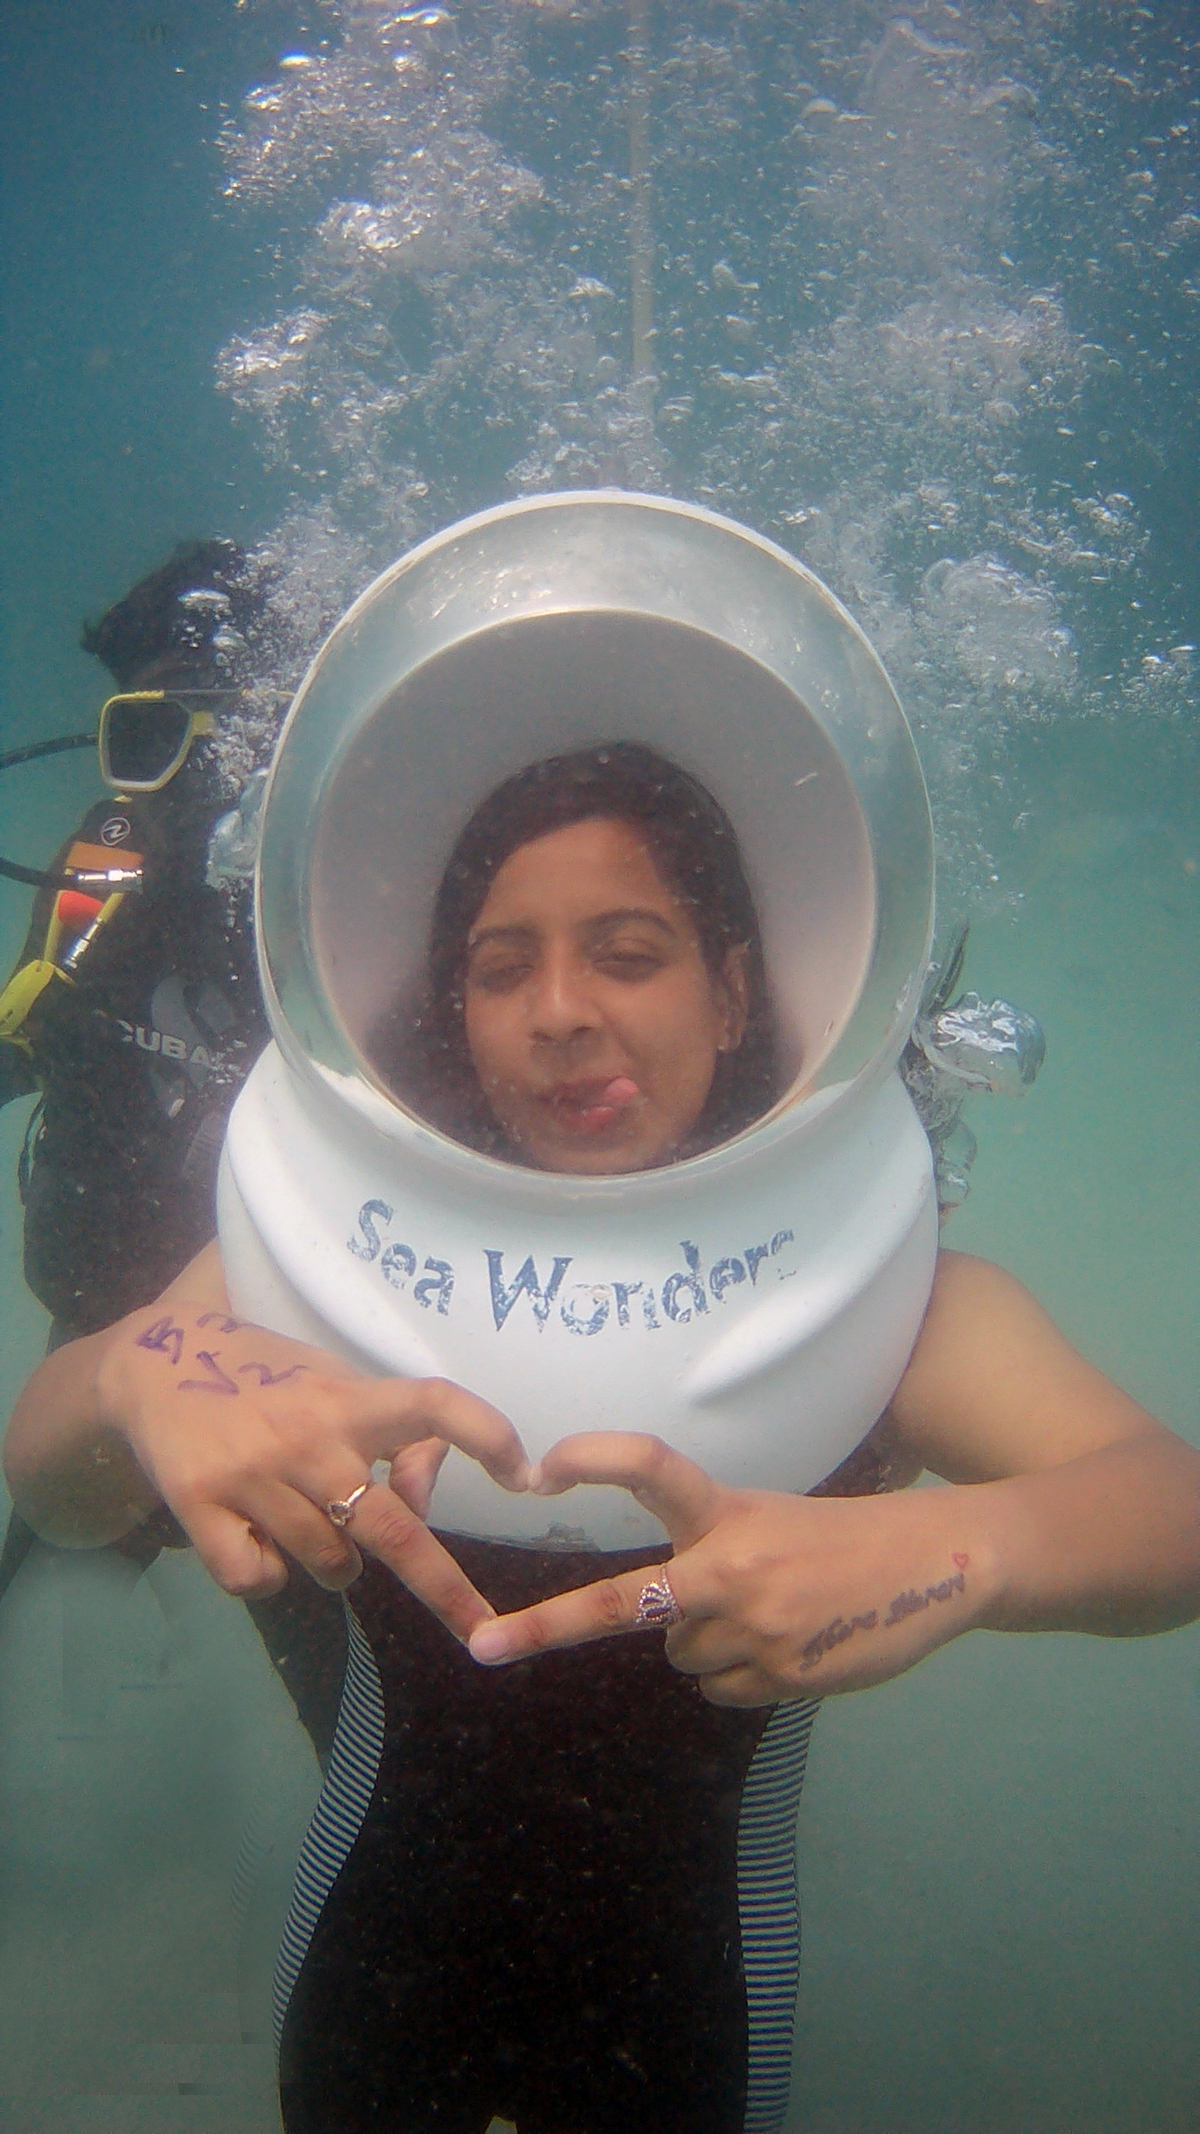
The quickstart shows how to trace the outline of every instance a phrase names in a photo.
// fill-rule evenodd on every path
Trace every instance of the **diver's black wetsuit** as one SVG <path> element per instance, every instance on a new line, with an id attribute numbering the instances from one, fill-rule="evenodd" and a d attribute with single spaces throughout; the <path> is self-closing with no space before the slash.
<path id="1" fill-rule="evenodd" d="M 53 1317 L 53 1344 L 97 1330 L 153 1299 L 215 1233 L 215 1176 L 228 1113 L 248 1070 L 267 1041 L 246 891 L 214 891 L 204 880 L 212 826 L 228 805 L 202 742 L 164 791 L 97 802 L 48 870 L 62 874 L 74 850 L 81 864 L 131 865 L 141 855 L 141 881 L 98 929 L 70 978 L 52 978 L 9 1043 L 0 1044 L 0 1103 L 41 1091 L 22 1166 L 25 1267 L 29 1287 Z M 282 1595 L 249 1607 L 321 1755 L 332 1742 L 345 1653 L 341 1606 L 298 1570 Z M 164 1510 L 125 1537 L 117 1550 L 145 1566 L 166 1546 L 184 1544 L 183 1532 Z M 56 892 L 39 891 L 21 965 L 42 956 Z M 34 1537 L 14 1515 L 0 1568 L 0 1592 L 16 1573 Z"/>

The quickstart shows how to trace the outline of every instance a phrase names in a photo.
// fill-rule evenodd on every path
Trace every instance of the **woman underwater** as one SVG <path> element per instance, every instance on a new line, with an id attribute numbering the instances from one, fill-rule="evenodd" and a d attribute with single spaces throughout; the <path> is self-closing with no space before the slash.
<path id="1" fill-rule="evenodd" d="M 795 1956 L 751 1945 L 737 1856 L 752 1805 L 789 1882 L 794 1802 L 813 1699 L 888 1679 L 967 1629 L 1073 1628 L 1120 1636 L 1168 1628 L 1200 1614 L 1200 1458 L 1077 1355 L 1020 1285 L 986 1262 L 944 1253 L 923 1327 L 884 1421 L 839 1473 L 810 1498 L 728 1488 L 655 1439 L 609 1432 L 565 1439 L 532 1470 L 511 1422 L 466 1389 L 439 1381 L 367 1380 L 337 1358 L 232 1318 L 215 1245 L 147 1308 L 48 1357 L 17 1404 L 5 1454 L 13 1498 L 47 1540 L 84 1546 L 116 1539 L 166 1502 L 218 1583 L 241 1596 L 278 1591 L 294 1563 L 350 1599 L 358 1667 L 377 1672 L 384 1705 L 379 1759 L 336 1792 L 320 1841 L 334 1843 L 283 2029 L 283 2107 L 289 2133 L 481 2134 L 499 2113 L 528 2134 L 734 2134 L 781 2124 L 790 2048 Z M 742 1130 L 780 1094 L 757 920 L 733 830 L 713 796 L 660 755 L 619 743 L 530 766 L 486 800 L 462 834 L 441 882 L 420 1012 L 386 1017 L 375 1035 L 377 1069 L 418 1109 L 473 1146 L 546 1171 L 609 1176 L 676 1162 Z M 674 1547 L 618 1554 L 552 1550 L 432 1534 L 423 1519 L 438 1464 L 454 1444 L 510 1488 L 554 1495 L 583 1480 L 622 1484 L 659 1516 Z M 949 1487 L 891 1494 L 926 1466 Z M 352 1659 L 346 1739 L 357 1726 Z M 618 1636 L 659 1620 L 668 1635 Z"/>

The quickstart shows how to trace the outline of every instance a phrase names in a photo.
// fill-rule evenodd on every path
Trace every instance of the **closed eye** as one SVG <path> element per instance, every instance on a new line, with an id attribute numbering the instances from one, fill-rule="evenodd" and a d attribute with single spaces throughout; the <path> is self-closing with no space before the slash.
<path id="1" fill-rule="evenodd" d="M 470 985 L 486 993 L 505 994 L 517 990 L 534 969 L 533 959 L 526 956 L 513 956 L 501 959 L 489 960 L 471 964 L 468 975 Z"/>
<path id="2" fill-rule="evenodd" d="M 665 960 L 661 954 L 650 950 L 608 948 L 594 957 L 597 970 L 622 982 L 635 983 L 651 978 L 664 968 Z"/>

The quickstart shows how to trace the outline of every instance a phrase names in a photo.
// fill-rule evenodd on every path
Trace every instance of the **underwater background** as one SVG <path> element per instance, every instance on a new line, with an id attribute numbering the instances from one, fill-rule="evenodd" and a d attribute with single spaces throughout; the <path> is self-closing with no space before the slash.
<path id="1" fill-rule="evenodd" d="M 453 8 L 262 0 L 10 0 L 3 23 L 6 509 L 3 520 L 3 746 L 88 728 L 105 690 L 77 632 L 186 535 L 227 533 L 248 549 L 264 612 L 253 642 L 228 643 L 230 667 L 259 677 L 257 711 L 227 743 L 231 791 L 265 751 L 275 711 L 346 602 L 413 539 L 469 509 L 539 489 L 613 482 L 695 498 L 778 539 L 832 583 L 879 647 L 917 730 L 938 824 L 943 932 L 971 920 L 967 983 L 1033 1010 L 1047 1030 L 1047 1066 L 1026 1099 L 975 1104 L 979 1157 L 948 1239 L 1010 1265 L 1093 1359 L 1185 1434 L 1200 1429 L 1200 800 L 1197 317 L 1200 312 L 1200 21 L 1192 7 L 1054 0 L 895 9 L 872 0 L 465 0 Z M 893 1685 L 829 1705 L 818 1721 L 799 1829 L 806 1946 L 792 2120 L 814 2134 L 1182 2134 L 1200 2124 L 1200 1635 L 1142 1641 L 974 1637 Z M 15 2134 L 257 2133 L 277 2124 L 264 2008 L 291 1860 L 317 1787 L 311 1751 L 244 1615 L 183 1555 L 166 1555 L 136 1586 L 108 1559 L 39 1553 L 0 1609 L 0 2128 Z M 79 755 L 0 778 L 0 852 L 43 866 L 99 786 Z M 41 1354 L 47 1322 L 22 1286 L 15 1166 L 29 1105 L 0 1117 L 5 1405 Z M 28 924 L 28 893 L 0 883 L 0 945 L 12 962 Z"/>

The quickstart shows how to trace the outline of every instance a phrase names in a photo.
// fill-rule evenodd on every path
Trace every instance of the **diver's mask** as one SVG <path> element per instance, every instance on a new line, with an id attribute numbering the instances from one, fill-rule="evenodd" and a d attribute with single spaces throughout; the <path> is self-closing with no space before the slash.
<path id="1" fill-rule="evenodd" d="M 116 693 L 101 707 L 97 740 L 101 778 L 112 791 L 126 794 L 159 792 L 166 787 L 184 766 L 195 740 L 214 732 L 217 722 L 210 700 L 235 694 L 227 690 L 178 690 L 152 689 Z"/>
<path id="2" fill-rule="evenodd" d="M 0 874 L 38 889 L 53 891 L 40 952 L 18 968 L 0 995 L 0 1041 L 30 1050 L 26 1026 L 32 1008 L 55 980 L 72 982 L 92 942 L 128 895 L 143 888 L 143 856 L 127 846 L 112 851 L 77 836 L 68 849 L 63 873 L 49 873 L 0 858 Z M 96 735 L 67 736 L 28 745 L 0 755 L 0 771 L 31 760 L 97 744 L 101 777 L 113 792 L 125 797 L 162 791 L 182 768 L 196 739 L 216 730 L 211 699 L 232 695 L 234 691 L 149 689 L 116 693 L 102 705 Z"/>
<path id="3" fill-rule="evenodd" d="M 32 742 L 0 754 L 0 772 L 50 756 L 98 747 L 100 776 L 112 792 L 124 795 L 151 794 L 164 790 L 184 766 L 197 739 L 216 731 L 215 702 L 238 696 L 237 690 L 183 687 L 117 692 L 101 706 L 97 731 Z M 0 857 L 0 876 L 37 889 L 70 890 L 137 886 L 118 866 L 72 868 L 60 875 Z"/>

